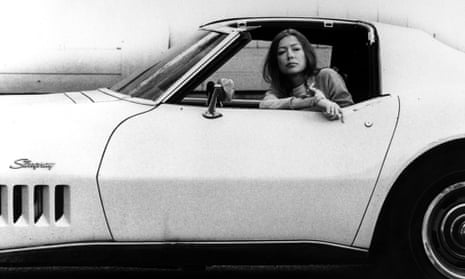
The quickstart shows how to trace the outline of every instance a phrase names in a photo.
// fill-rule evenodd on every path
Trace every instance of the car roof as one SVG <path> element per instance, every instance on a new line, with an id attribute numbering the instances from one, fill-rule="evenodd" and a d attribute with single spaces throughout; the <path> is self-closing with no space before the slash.
<path id="1" fill-rule="evenodd" d="M 354 24 L 358 23 L 371 24 L 370 21 L 357 20 L 347 19 L 331 18 L 319 17 L 282 17 L 248 17 L 228 18 L 217 20 L 212 21 L 204 24 L 199 27 L 208 27 L 212 28 L 217 27 L 234 27 L 238 28 L 247 26 L 248 25 L 256 25 L 257 23 L 282 22 L 290 22 L 313 23 L 322 23 L 326 24 L 337 23 Z"/>
<path id="2" fill-rule="evenodd" d="M 372 22 L 357 20 L 313 17 L 243 17 L 239 18 L 229 18 L 210 22 L 200 26 L 201 29 L 211 30 L 225 33 L 247 31 L 253 31 L 255 39 L 271 40 L 278 32 L 282 31 L 283 27 L 296 29 L 309 36 L 309 40 L 313 43 L 347 45 L 347 41 L 354 41 L 355 37 L 357 42 L 364 42 L 368 40 L 372 45 L 376 40 L 376 31 Z"/>

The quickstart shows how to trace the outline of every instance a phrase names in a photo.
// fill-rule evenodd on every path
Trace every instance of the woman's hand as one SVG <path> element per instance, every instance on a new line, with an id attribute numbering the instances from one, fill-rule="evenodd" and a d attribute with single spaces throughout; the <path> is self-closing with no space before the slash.
<path id="1" fill-rule="evenodd" d="M 312 83 L 309 88 L 309 90 L 313 92 L 313 97 L 322 98 L 326 98 L 325 94 L 319 89 L 313 86 L 315 85 Z"/>
<path id="2" fill-rule="evenodd" d="M 343 114 L 341 109 L 338 104 L 329 100 L 325 98 L 320 100 L 317 104 L 319 106 L 323 108 L 323 115 L 330 120 L 334 120 L 341 119 L 342 122 L 343 120 Z"/>
<path id="3" fill-rule="evenodd" d="M 221 77 L 218 81 L 219 84 L 221 84 L 226 95 L 226 101 L 231 101 L 233 98 L 235 91 L 235 87 L 234 83 L 232 79 L 222 78 Z"/>

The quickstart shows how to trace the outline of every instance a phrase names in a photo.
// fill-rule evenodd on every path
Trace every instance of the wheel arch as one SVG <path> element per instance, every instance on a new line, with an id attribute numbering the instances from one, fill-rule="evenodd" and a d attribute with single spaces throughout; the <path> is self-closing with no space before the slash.
<path id="1" fill-rule="evenodd" d="M 407 165 L 397 178 L 395 182 L 389 191 L 385 199 L 376 223 L 372 240 L 369 249 L 370 255 L 375 255 L 380 252 L 383 251 L 384 237 L 388 231 L 387 227 L 388 223 L 388 219 L 389 209 L 393 206 L 397 196 L 401 195 L 403 191 L 401 187 L 408 179 L 420 170 L 424 166 L 426 162 L 433 162 L 440 163 L 445 161 L 443 160 L 449 160 L 456 159 L 461 156 L 465 163 L 465 138 L 459 138 L 438 144 L 423 152 Z"/>

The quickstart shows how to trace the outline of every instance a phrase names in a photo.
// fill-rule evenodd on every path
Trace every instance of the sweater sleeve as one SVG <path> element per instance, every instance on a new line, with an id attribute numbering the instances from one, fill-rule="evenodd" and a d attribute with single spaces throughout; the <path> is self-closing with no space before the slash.
<path id="1" fill-rule="evenodd" d="M 271 91 L 267 91 L 265 94 L 264 98 L 260 101 L 259 106 L 259 108 L 264 109 L 290 109 L 291 107 L 291 98 L 293 97 L 283 98 L 279 98 L 274 95 Z"/>
<path id="2" fill-rule="evenodd" d="M 334 70 L 330 68 L 327 68 L 320 70 L 316 77 L 316 86 L 325 93 L 326 97 L 330 100 L 336 103 L 341 107 L 345 107 L 354 104 L 352 97 L 348 90 L 344 81 L 340 75 Z"/>
<path id="3" fill-rule="evenodd" d="M 295 97 L 279 98 L 274 95 L 271 91 L 266 91 L 265 96 L 259 104 L 259 108 L 264 109 L 301 109 L 310 108 L 314 107 L 319 99 L 315 97 L 309 97 L 301 98 Z"/>

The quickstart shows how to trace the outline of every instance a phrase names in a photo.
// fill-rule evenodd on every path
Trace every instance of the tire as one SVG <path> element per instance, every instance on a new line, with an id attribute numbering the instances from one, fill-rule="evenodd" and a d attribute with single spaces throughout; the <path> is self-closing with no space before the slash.
<path id="1" fill-rule="evenodd" d="M 453 159 L 453 154 L 449 156 L 442 156 L 434 163 L 423 162 L 400 183 L 390 203 L 387 222 L 383 228 L 384 242 L 381 259 L 378 265 L 384 266 L 380 270 L 390 278 L 428 278 L 432 279 L 441 278 L 465 278 L 465 159 Z"/>

